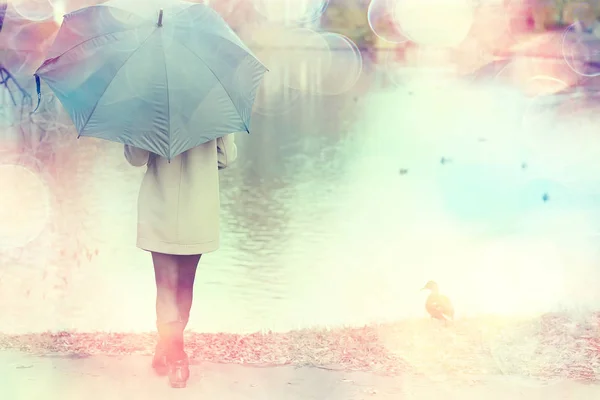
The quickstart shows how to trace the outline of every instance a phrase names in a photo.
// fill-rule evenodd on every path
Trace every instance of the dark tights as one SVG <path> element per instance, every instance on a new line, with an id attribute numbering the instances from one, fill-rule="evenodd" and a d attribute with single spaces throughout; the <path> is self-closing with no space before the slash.
<path id="1" fill-rule="evenodd" d="M 157 291 L 156 304 L 157 327 L 162 341 L 175 341 L 176 352 L 183 353 L 183 332 L 188 322 L 193 299 L 193 287 L 197 268 L 201 255 L 175 255 L 156 253 L 152 253 Z"/>

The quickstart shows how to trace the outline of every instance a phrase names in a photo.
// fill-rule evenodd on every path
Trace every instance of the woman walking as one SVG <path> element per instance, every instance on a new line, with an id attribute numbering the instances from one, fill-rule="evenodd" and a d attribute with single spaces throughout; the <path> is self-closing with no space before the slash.
<path id="1" fill-rule="evenodd" d="M 171 387 L 184 388 L 189 377 L 189 363 L 184 348 L 183 334 L 189 319 L 193 296 L 193 287 L 197 266 L 202 254 L 217 250 L 219 246 L 219 215 L 220 207 L 218 170 L 228 167 L 237 158 L 237 147 L 231 134 L 186 151 L 170 161 L 153 153 L 126 145 L 124 151 L 127 162 L 136 167 L 148 166 L 141 185 L 138 201 L 138 215 L 137 246 L 142 249 L 151 252 L 154 269 L 157 292 L 156 301 L 156 324 L 159 337 L 152 363 L 153 368 L 160 375 L 168 375 Z"/>

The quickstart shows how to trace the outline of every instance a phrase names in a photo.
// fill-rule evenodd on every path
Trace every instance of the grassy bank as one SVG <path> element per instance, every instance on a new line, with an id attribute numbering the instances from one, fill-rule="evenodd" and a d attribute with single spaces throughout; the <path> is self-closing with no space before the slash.
<path id="1" fill-rule="evenodd" d="M 447 326 L 430 320 L 403 321 L 391 324 L 366 326 L 362 328 L 345 328 L 295 331 L 284 333 L 258 333 L 246 335 L 186 333 L 187 348 L 192 360 L 225 363 L 235 363 L 259 366 L 285 365 L 308 366 L 338 370 L 368 371 L 380 374 L 395 375 L 405 372 L 420 373 L 435 377 L 472 379 L 477 376 L 505 374 L 546 380 L 571 379 L 586 381 L 600 381 L 600 343 L 599 314 L 591 314 L 574 318 L 559 313 L 532 319 L 519 319 L 481 318 L 459 320 Z M 138 334 L 61 332 L 21 335 L 0 335 L 0 349 L 16 349 L 36 354 L 58 353 L 83 356 L 97 354 L 153 354 L 156 337 L 154 333 Z"/>

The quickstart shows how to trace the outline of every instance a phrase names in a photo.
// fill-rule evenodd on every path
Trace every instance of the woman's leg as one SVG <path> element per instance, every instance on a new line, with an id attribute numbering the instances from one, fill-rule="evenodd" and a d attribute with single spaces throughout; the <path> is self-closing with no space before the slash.
<path id="1" fill-rule="evenodd" d="M 153 252 L 152 255 L 154 267 L 157 292 L 156 303 L 157 328 L 160 337 L 159 346 L 168 358 L 173 359 L 179 359 L 183 357 L 183 324 L 180 317 L 177 297 L 178 289 L 179 265 L 178 256 Z"/>
<path id="2" fill-rule="evenodd" d="M 201 255 L 183 256 L 152 253 L 154 265 L 157 290 L 156 308 L 157 318 L 157 323 L 160 339 L 154 359 L 152 364 L 160 375 L 163 371 L 168 373 L 171 386 L 180 388 L 185 387 L 189 376 L 189 368 L 187 358 L 184 349 L 183 333 L 188 322 L 193 296 L 193 287 L 197 266 Z M 158 352 L 164 353 L 164 357 Z"/>
<path id="3" fill-rule="evenodd" d="M 188 323 L 193 300 L 193 288 L 197 267 L 201 257 L 201 255 L 186 255 L 178 257 L 178 266 L 177 295 L 177 302 L 179 311 L 179 315 L 185 327 Z"/>

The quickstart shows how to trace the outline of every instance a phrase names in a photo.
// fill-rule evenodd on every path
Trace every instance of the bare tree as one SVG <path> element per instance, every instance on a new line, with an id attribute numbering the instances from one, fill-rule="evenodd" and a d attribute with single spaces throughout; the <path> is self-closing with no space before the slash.
<path id="1" fill-rule="evenodd" d="M 5 17 L 7 9 L 8 4 L 6 0 L 0 0 L 0 33 L 2 30 L 3 24 Z"/>
<path id="2" fill-rule="evenodd" d="M 562 26 L 566 24 L 567 11 L 570 11 L 576 19 L 582 16 L 581 13 L 589 12 L 593 12 L 593 4 L 596 0 L 542 0 L 544 5 L 548 5 L 552 6 L 555 12 L 557 19 L 556 23 L 560 26 Z"/>
<path id="3" fill-rule="evenodd" d="M 569 2 L 569 0 L 553 0 L 553 5 L 556 11 L 557 20 L 557 24 L 560 26 L 564 25 L 564 23 L 566 7 Z"/>

